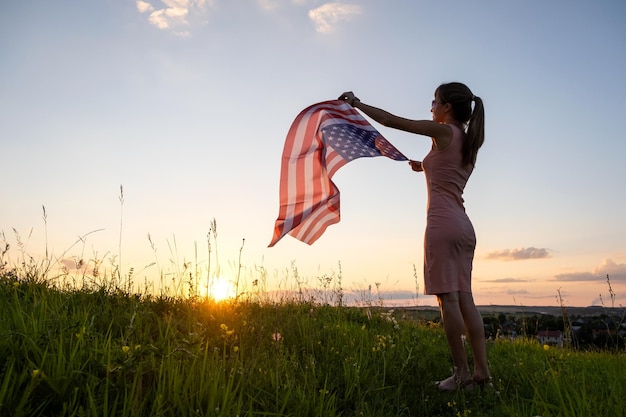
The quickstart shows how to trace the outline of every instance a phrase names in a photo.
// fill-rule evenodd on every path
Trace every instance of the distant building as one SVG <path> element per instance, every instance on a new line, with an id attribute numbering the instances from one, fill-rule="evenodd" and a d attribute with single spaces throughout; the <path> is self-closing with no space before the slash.
<path id="1" fill-rule="evenodd" d="M 559 330 L 543 330 L 537 332 L 537 338 L 542 345 L 550 345 L 555 346 L 562 347 L 564 338 L 563 336 L 563 332 Z"/>

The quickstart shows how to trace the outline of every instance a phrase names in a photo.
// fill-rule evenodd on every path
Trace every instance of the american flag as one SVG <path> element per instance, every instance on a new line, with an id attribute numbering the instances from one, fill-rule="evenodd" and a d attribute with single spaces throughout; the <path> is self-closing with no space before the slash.
<path id="1" fill-rule="evenodd" d="M 331 224 L 339 222 L 340 218 L 339 190 L 331 179 L 335 172 L 345 164 L 355 159 L 363 157 L 385 156 L 398 161 L 409 160 L 384 138 L 380 134 L 364 117 L 351 106 L 339 99 L 315 104 L 305 109 L 296 117 L 287 135 L 282 156 L 280 183 L 280 207 L 270 247 L 274 246 L 284 235 L 288 234 L 309 245 L 315 242 Z"/>

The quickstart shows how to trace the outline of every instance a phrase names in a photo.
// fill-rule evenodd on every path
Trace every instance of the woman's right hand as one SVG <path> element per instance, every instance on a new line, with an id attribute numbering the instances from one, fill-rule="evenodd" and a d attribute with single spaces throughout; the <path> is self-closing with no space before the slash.
<path id="1" fill-rule="evenodd" d="M 353 106 L 355 100 L 359 100 L 352 91 L 348 91 L 341 94 L 338 98 L 338 100 L 340 100 L 344 101 Z"/>
<path id="2" fill-rule="evenodd" d="M 422 172 L 423 170 L 422 163 L 421 161 L 409 160 L 409 164 L 414 172 Z"/>

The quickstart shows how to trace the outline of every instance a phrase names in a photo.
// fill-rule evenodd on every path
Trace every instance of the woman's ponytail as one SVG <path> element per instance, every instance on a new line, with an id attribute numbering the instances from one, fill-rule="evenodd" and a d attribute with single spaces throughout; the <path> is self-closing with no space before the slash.
<path id="1" fill-rule="evenodd" d="M 468 122 L 467 134 L 463 149 L 463 164 L 465 165 L 470 164 L 475 165 L 478 151 L 484 142 L 484 106 L 481 98 L 473 95 L 474 107 Z"/>

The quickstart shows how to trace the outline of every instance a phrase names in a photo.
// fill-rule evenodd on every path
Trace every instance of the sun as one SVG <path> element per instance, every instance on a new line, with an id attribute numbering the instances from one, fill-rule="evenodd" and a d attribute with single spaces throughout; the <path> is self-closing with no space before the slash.
<path id="1" fill-rule="evenodd" d="M 234 297 L 235 290 L 231 282 L 228 278 L 224 277 L 217 277 L 212 279 L 208 289 L 208 297 L 216 301 L 224 301 Z"/>

